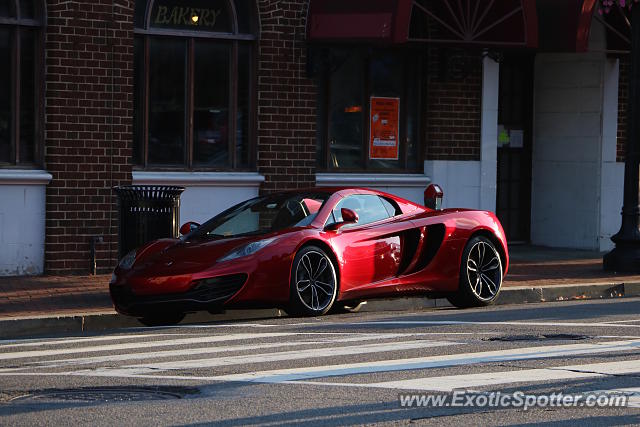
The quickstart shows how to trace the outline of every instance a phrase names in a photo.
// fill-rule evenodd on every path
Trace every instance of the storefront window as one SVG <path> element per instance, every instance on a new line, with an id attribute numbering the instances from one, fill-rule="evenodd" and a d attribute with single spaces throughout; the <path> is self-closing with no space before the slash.
<path id="1" fill-rule="evenodd" d="M 149 168 L 177 168 L 214 170 L 247 169 L 252 167 L 254 131 L 249 120 L 255 103 L 254 90 L 253 54 L 255 46 L 255 14 L 248 0 L 238 0 L 234 6 L 227 0 L 157 0 L 145 5 L 136 4 L 135 76 L 134 107 L 134 164 Z M 233 10 L 241 10 L 252 15 L 235 18 Z"/>
<path id="2" fill-rule="evenodd" d="M 417 170 L 419 163 L 419 122 L 421 80 L 421 55 L 414 52 L 384 50 L 332 49 L 323 49 L 315 52 L 314 63 L 319 64 L 318 81 L 318 167 L 322 170 L 356 171 L 369 169 L 374 170 L 400 171 Z"/>
<path id="3" fill-rule="evenodd" d="M 363 155 L 364 119 L 365 115 L 363 110 L 364 90 L 362 75 L 364 60 L 364 55 L 348 55 L 343 61 L 339 68 L 332 74 L 330 83 L 328 117 L 328 142 L 330 153 L 330 167 L 359 168 L 363 166 Z"/>
<path id="4" fill-rule="evenodd" d="M 41 145 L 40 128 L 42 120 L 40 118 L 41 92 L 39 83 L 41 79 L 42 35 L 41 28 L 40 5 L 29 1 L 3 2 L 0 8 L 0 164 L 11 165 L 32 165 L 41 162 Z"/>
<path id="5" fill-rule="evenodd" d="M 149 122 L 148 161 L 153 164 L 182 165 L 185 161 L 185 103 L 186 81 L 185 77 L 186 61 L 186 44 L 184 40 L 168 38 L 150 38 L 149 107 Z"/>
<path id="6" fill-rule="evenodd" d="M 229 72 L 230 46 L 221 45 L 204 40 L 197 40 L 195 46 L 195 81 L 200 82 L 194 95 L 194 164 L 223 167 L 229 163 L 229 131 L 230 127 L 229 94 Z"/>

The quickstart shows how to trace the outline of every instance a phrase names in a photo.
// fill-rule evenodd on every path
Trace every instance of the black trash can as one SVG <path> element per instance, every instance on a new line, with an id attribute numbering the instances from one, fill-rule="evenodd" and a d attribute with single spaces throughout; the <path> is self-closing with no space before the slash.
<path id="1" fill-rule="evenodd" d="M 150 241 L 161 238 L 172 237 L 178 237 L 180 225 L 179 221 L 180 197 L 185 188 L 177 186 L 157 186 L 130 185 L 113 187 L 118 199 L 119 231 L 118 260 L 132 250 L 137 248 Z"/>

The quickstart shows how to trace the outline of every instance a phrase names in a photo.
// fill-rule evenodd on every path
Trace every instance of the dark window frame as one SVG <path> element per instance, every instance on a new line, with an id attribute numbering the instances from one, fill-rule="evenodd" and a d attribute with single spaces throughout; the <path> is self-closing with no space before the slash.
<path id="1" fill-rule="evenodd" d="M 42 1 L 33 1 L 34 11 L 34 18 L 22 18 L 20 4 L 22 0 L 12 0 L 9 6 L 9 16 L 0 16 L 0 29 L 8 29 L 10 33 L 10 74 L 11 78 L 10 93 L 10 113 L 9 140 L 10 150 L 8 162 L 0 161 L 0 168 L 38 168 L 44 166 L 44 101 L 43 97 L 45 92 L 44 74 L 46 11 L 46 4 Z M 21 160 L 20 121 L 21 104 L 24 100 L 21 95 L 23 70 L 21 62 L 22 56 L 21 36 L 28 32 L 34 33 L 34 65 L 33 69 L 34 93 L 32 98 L 34 123 L 33 160 L 27 161 Z"/>
<path id="2" fill-rule="evenodd" d="M 373 48 L 369 46 L 354 46 L 350 49 L 365 56 L 361 75 L 367 76 L 363 81 L 364 87 L 362 105 L 363 113 L 362 121 L 361 162 L 363 166 L 358 168 L 333 167 L 329 139 L 329 117 L 331 101 L 331 67 L 326 58 L 330 56 L 331 49 L 337 49 L 344 50 L 344 47 L 332 46 L 314 46 L 310 55 L 315 55 L 310 66 L 316 70 L 311 70 L 318 83 L 318 107 L 316 140 L 318 158 L 316 165 L 319 173 L 387 173 L 391 174 L 404 173 L 417 173 L 423 171 L 424 151 L 424 144 L 426 132 L 426 126 L 424 122 L 425 110 L 425 92 L 426 52 L 421 48 L 410 47 L 404 48 Z M 371 167 L 369 157 L 370 123 L 370 98 L 377 95 L 372 93 L 372 77 L 371 66 L 372 58 L 387 53 L 399 55 L 403 58 L 403 87 L 400 96 L 400 143 L 398 160 L 402 167 L 390 168 L 381 168 Z M 416 61 L 416 74 L 420 79 L 412 85 L 418 87 L 416 112 L 417 158 L 415 167 L 409 167 L 409 156 L 407 132 L 409 119 L 409 92 L 411 88 L 411 59 Z"/>
<path id="3" fill-rule="evenodd" d="M 252 34 L 240 33 L 237 13 L 234 0 L 225 0 L 231 15 L 232 31 L 228 33 L 202 30 L 197 31 L 165 28 L 156 28 L 151 25 L 151 13 L 154 8 L 155 0 L 148 0 L 144 6 L 143 28 L 134 25 L 134 37 L 142 42 L 143 59 L 142 63 L 142 89 L 140 93 L 141 128 L 139 137 L 142 143 L 133 142 L 134 150 L 138 147 L 139 153 L 133 153 L 132 160 L 134 170 L 195 171 L 255 171 L 257 158 L 257 76 L 259 23 L 256 9 L 254 9 L 254 16 L 250 17 Z M 186 62 L 184 142 L 183 164 L 157 164 L 149 163 L 149 119 L 150 43 L 152 38 L 164 38 L 183 39 L 187 44 Z M 226 167 L 213 167 L 194 164 L 194 95 L 195 43 L 198 39 L 218 41 L 230 45 L 228 112 L 229 110 L 228 128 L 234 131 L 229 132 L 228 149 L 228 161 Z M 238 97 L 238 70 L 240 43 L 249 46 L 249 50 L 248 115 L 248 123 L 246 139 L 247 147 L 247 165 L 239 165 L 237 153 Z"/>

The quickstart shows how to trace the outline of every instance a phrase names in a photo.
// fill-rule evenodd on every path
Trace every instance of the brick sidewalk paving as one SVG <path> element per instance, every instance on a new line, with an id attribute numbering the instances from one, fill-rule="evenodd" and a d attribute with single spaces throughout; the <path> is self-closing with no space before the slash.
<path id="1" fill-rule="evenodd" d="M 97 276 L 63 276 L 0 277 L 0 318 L 78 313 L 113 312 L 108 290 L 109 275 Z M 515 286 L 526 286 L 535 287 L 568 284 L 623 283 L 640 282 L 640 275 L 619 275 L 603 271 L 601 254 L 592 252 L 554 249 L 525 246 L 510 248 L 512 258 L 510 268 L 504 283 L 504 287 Z"/>
<path id="2" fill-rule="evenodd" d="M 112 305 L 108 292 L 108 283 L 111 275 L 101 275 L 97 276 L 38 276 L 0 277 L 0 318 L 20 316 L 38 316 L 55 314 L 84 313 L 107 311 L 113 311 Z"/>

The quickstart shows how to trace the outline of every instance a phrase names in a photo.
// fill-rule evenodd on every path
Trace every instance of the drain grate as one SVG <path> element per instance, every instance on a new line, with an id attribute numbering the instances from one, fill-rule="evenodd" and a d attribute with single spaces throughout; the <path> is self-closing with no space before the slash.
<path id="1" fill-rule="evenodd" d="M 558 340 L 573 340 L 573 341 L 590 339 L 590 336 L 573 334 L 541 334 L 537 335 L 531 334 L 526 335 L 513 335 L 484 338 L 485 341 L 515 342 L 520 341 L 535 341 Z"/>
<path id="2" fill-rule="evenodd" d="M 94 402 L 131 402 L 155 400 L 161 400 L 180 399 L 199 394 L 198 389 L 190 387 L 179 387 L 94 387 L 71 389 L 50 389 L 27 392 L 11 400 L 24 400 L 29 399 L 48 400 L 71 401 Z"/>

